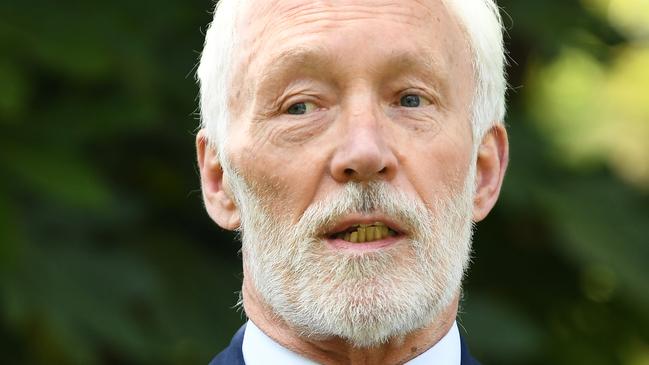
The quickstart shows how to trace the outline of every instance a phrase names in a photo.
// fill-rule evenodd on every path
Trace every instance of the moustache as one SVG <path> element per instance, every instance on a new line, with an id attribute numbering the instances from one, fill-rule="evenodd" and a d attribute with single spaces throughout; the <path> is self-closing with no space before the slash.
<path id="1" fill-rule="evenodd" d="M 319 236 L 328 232 L 343 219 L 351 215 L 379 215 L 387 217 L 394 222 L 406 233 L 419 232 L 431 214 L 426 205 L 420 200 L 412 197 L 383 181 L 373 181 L 368 183 L 349 182 L 340 190 L 330 195 L 326 199 L 316 202 L 307 208 L 296 225 L 304 228 L 301 233 L 311 236 Z"/>

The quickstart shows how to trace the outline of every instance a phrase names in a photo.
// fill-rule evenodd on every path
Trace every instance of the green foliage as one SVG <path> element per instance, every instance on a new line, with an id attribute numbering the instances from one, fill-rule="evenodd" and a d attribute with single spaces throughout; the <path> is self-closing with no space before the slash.
<path id="1" fill-rule="evenodd" d="M 244 318 L 233 309 L 240 284 L 241 263 L 234 237 L 216 228 L 203 211 L 194 159 L 197 90 L 192 74 L 203 39 L 201 31 L 210 20 L 210 2 L 170 0 L 158 1 L 58 2 L 5 0 L 0 5 L 0 239 L 0 354 L 11 364 L 176 364 L 205 363 L 225 345 Z M 541 2 L 501 1 L 512 21 L 507 20 L 511 63 L 508 125 L 513 156 L 501 200 L 489 218 L 477 227 L 474 264 L 468 276 L 460 319 L 474 353 L 487 364 L 641 364 L 649 359 L 649 231 L 648 189 L 619 177 L 610 160 L 596 159 L 585 165 L 566 162 L 552 135 L 539 128 L 547 114 L 530 111 L 529 101 L 538 89 L 526 80 L 550 66 L 567 46 L 592 56 L 605 71 L 627 39 L 585 2 L 552 0 Z"/>

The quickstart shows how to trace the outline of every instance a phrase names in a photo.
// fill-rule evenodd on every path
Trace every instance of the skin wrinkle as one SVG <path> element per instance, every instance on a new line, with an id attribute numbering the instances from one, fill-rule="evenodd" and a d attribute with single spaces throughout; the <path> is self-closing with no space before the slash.
<path id="1" fill-rule="evenodd" d="M 280 130 L 281 126 L 274 123 L 261 124 L 262 121 L 267 121 L 268 117 L 274 114 L 267 114 L 265 109 L 257 114 L 251 123 L 253 126 L 253 135 L 258 136 L 266 128 L 271 128 L 272 133 L 265 133 L 269 140 L 277 144 L 287 145 L 284 143 L 279 143 L 279 138 L 280 134 L 288 143 L 295 143 L 299 146 L 303 145 L 305 136 L 312 137 L 319 131 L 321 132 L 325 130 L 324 126 L 320 124 L 321 120 L 316 121 L 319 123 L 308 123 L 308 125 L 301 125 L 297 123 L 286 130 Z M 437 133 L 440 129 L 437 123 L 431 123 L 432 120 L 442 119 L 444 114 L 438 117 L 433 117 L 430 107 L 420 112 L 419 110 L 409 113 L 415 114 L 413 120 L 411 118 L 409 127 L 412 128 L 415 133 L 419 133 L 423 131 Z M 385 107 L 389 110 L 386 112 L 393 116 L 399 114 L 399 108 L 395 109 L 391 107 Z M 313 119 L 313 114 L 321 116 L 324 112 L 320 110 L 310 114 Z M 305 132 L 301 135 L 295 131 L 300 131 Z M 291 122 L 299 120 L 296 116 Z M 281 104 L 281 98 L 278 103 Z M 310 121 L 315 122 L 312 118 Z M 324 109 L 328 109 L 325 105 Z M 269 108 L 274 110 L 274 107 Z M 362 108 L 357 109 L 362 111 Z"/>
<path id="2" fill-rule="evenodd" d="M 278 130 L 274 132 L 273 135 L 277 135 L 282 133 Z M 414 128 L 413 128 L 415 132 L 419 132 L 420 130 L 420 129 L 416 127 Z M 289 138 L 289 140 L 295 140 L 300 138 Z M 256 37 L 257 40 L 259 40 L 263 38 L 263 37 L 259 36 L 261 37 Z M 313 133 L 306 133 L 306 135 L 310 135 L 309 136 L 313 135 Z M 281 64 L 281 62 L 275 62 L 275 64 Z M 265 73 L 268 74 L 273 74 L 273 72 L 268 72 L 270 73 Z M 247 69 L 250 69 L 250 67 L 247 67 Z M 257 99 L 258 98 L 255 98 L 255 102 Z M 296 128 L 294 130 L 298 129 L 300 128 Z M 267 26 L 263 27 L 266 28 L 266 27 Z M 455 98 L 452 99 L 455 100 Z M 267 42 L 270 43 L 272 42 Z"/>
<path id="3" fill-rule="evenodd" d="M 312 76 L 306 73 L 297 73 L 301 70 L 297 67 L 289 74 L 284 78 L 274 77 L 266 83 L 267 87 L 261 86 L 257 88 L 257 97 L 252 107 L 256 111 L 256 115 L 252 122 L 253 124 L 257 122 L 283 114 L 294 101 L 311 101 L 316 103 L 321 109 L 326 106 L 335 104 L 338 98 L 337 88 L 330 86 L 332 82 L 323 82 L 317 79 L 317 76 Z M 304 99 L 302 100 L 290 100 L 292 99 Z"/>
<path id="4" fill-rule="evenodd" d="M 264 73 L 259 77 L 260 81 L 255 82 L 255 87 L 258 91 L 255 100 L 255 109 L 265 108 L 264 98 L 271 98 L 285 88 L 288 81 L 294 79 L 311 78 L 327 85 L 326 89 L 333 91 L 343 91 L 347 85 L 336 84 L 336 79 L 341 78 L 342 74 L 334 66 L 339 63 L 334 57 L 330 56 L 331 52 L 322 47 L 313 48 L 298 46 L 281 52 L 276 56 L 271 57 L 267 67 L 263 67 Z M 457 103 L 456 98 L 450 98 L 448 83 L 444 74 L 435 71 L 439 69 L 445 69 L 443 61 L 435 60 L 430 57 L 422 57 L 420 53 L 431 54 L 432 50 L 421 52 L 405 52 L 398 54 L 394 52 L 387 57 L 387 61 L 378 70 L 373 70 L 373 65 L 368 65 L 368 73 L 386 75 L 378 83 L 392 85 L 404 84 L 411 85 L 418 85 L 419 90 L 424 90 L 432 103 L 443 109 L 447 109 L 449 102 Z M 321 69 L 334 70 L 323 75 Z M 386 91 L 398 88 L 390 85 Z M 390 99 L 393 95 L 383 95 L 386 99 Z M 423 76 L 413 77 L 413 72 Z"/>
<path id="5" fill-rule="evenodd" d="M 318 6 L 321 2 L 314 1 L 307 5 L 298 3 L 292 7 L 282 6 L 285 2 L 273 2 L 266 6 L 258 6 L 253 9 L 247 9 L 252 14 L 245 14 L 240 19 L 257 19 L 270 18 L 270 21 L 263 23 L 260 30 L 259 21 L 253 22 L 249 20 L 246 24 L 239 20 L 239 29 L 243 25 L 254 30 L 250 33 L 256 36 L 244 36 L 241 49 L 247 55 L 234 64 L 242 65 L 233 73 L 241 75 L 243 80 L 248 78 L 242 75 L 252 68 L 252 55 L 261 52 L 264 45 L 271 43 L 282 43 L 291 39 L 291 33 L 285 37 L 279 37 L 277 33 L 281 34 L 289 32 L 293 26 L 303 24 L 292 19 L 293 23 L 289 24 L 283 21 L 287 19 L 291 19 L 293 14 L 297 14 L 305 8 Z M 365 12 L 371 13 L 375 16 L 383 14 L 397 15 L 402 7 L 391 4 L 376 4 L 372 3 L 370 7 L 336 5 L 336 9 L 331 6 L 325 11 L 318 9 L 306 14 L 312 16 L 303 23 L 308 24 L 310 18 L 312 27 L 314 21 L 323 21 L 331 14 L 344 13 L 346 8 L 354 9 L 360 13 Z M 426 20 L 434 13 L 425 6 L 426 11 L 405 10 L 400 13 L 407 13 L 406 19 L 414 18 L 413 22 L 403 22 L 412 25 L 417 21 Z M 266 42 L 269 33 L 278 38 L 278 42 Z M 375 11 L 383 6 L 391 9 L 383 12 Z M 242 84 L 239 79 L 232 83 L 235 88 Z M 281 16 L 268 17 L 264 15 L 273 12 Z M 339 22 L 351 21 L 355 19 L 335 19 Z M 269 29 L 281 30 L 273 32 Z M 423 6 L 422 2 L 417 3 Z"/>
<path id="6" fill-rule="evenodd" d="M 403 9 L 390 3 L 384 4 L 371 4 L 371 7 L 355 5 L 330 5 L 327 7 L 313 7 L 313 5 L 321 5 L 314 1 L 313 4 L 297 6 L 285 11 L 279 5 L 275 10 L 275 14 L 281 14 L 285 15 L 272 19 L 272 25 L 277 29 L 285 29 L 286 24 L 285 19 L 291 19 L 291 24 L 301 26 L 309 23 L 322 26 L 323 31 L 327 31 L 338 28 L 336 22 L 350 22 L 375 19 L 376 17 L 387 14 L 398 17 L 403 23 L 414 24 L 415 22 L 409 20 L 413 18 L 417 21 L 424 19 L 424 17 Z M 328 23 L 323 25 L 320 22 Z M 382 12 L 381 8 L 386 8 Z"/>
<path id="7" fill-rule="evenodd" d="M 336 112 L 325 107 L 318 106 L 317 110 L 307 116 L 282 116 L 283 110 L 295 101 L 307 101 L 316 103 L 320 105 L 333 105 L 333 102 L 325 102 L 323 97 L 319 96 L 319 92 L 315 91 L 316 87 L 308 87 L 313 83 L 307 80 L 295 80 L 282 95 L 276 98 L 269 95 L 261 97 L 269 102 L 260 105 L 256 105 L 252 108 L 256 110 L 251 123 L 251 133 L 257 138 L 261 138 L 265 135 L 271 144 L 286 147 L 293 145 L 300 147 L 311 138 L 324 133 L 332 124 L 326 123 L 326 119 L 333 119 L 329 115 Z"/>
<path id="8" fill-rule="evenodd" d="M 332 84 L 337 89 L 343 89 L 346 85 L 335 84 L 336 79 L 340 78 L 344 70 L 338 70 L 330 66 L 339 64 L 339 56 L 332 55 L 333 52 L 320 45 L 314 46 L 294 45 L 296 46 L 281 51 L 275 56 L 271 56 L 264 66 L 258 66 L 263 70 L 263 74 L 251 78 L 258 81 L 249 80 L 260 93 L 284 88 L 287 79 L 296 78 L 303 76 L 311 77 L 325 83 Z M 408 71 L 403 82 L 413 79 L 430 90 L 432 99 L 443 106 L 450 101 L 441 98 L 449 93 L 448 82 L 445 71 L 438 71 L 448 69 L 449 61 L 432 56 L 435 52 L 423 47 L 417 51 L 404 51 L 400 53 L 394 52 L 386 57 L 387 61 L 376 71 L 372 65 L 364 65 L 370 74 L 385 74 L 385 81 L 399 79 L 400 74 Z M 327 68 L 330 72 L 324 75 L 320 72 Z M 420 75 L 415 79 L 411 74 L 416 72 Z M 421 57 L 424 53 L 429 57 Z"/>

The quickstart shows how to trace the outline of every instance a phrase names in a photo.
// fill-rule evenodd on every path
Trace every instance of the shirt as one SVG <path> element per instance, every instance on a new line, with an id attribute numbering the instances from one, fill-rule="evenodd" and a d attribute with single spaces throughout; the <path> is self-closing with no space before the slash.
<path id="1" fill-rule="evenodd" d="M 291 365 L 317 365 L 317 363 L 298 354 L 282 346 L 269 337 L 255 325 L 252 321 L 248 321 L 244 335 L 242 349 L 243 355 L 246 365 L 265 365 L 269 363 L 268 360 L 271 359 L 273 364 Z M 432 347 L 415 358 L 407 362 L 406 365 L 460 365 L 461 361 L 461 345 L 459 331 L 456 322 L 454 322 L 448 333 Z"/>

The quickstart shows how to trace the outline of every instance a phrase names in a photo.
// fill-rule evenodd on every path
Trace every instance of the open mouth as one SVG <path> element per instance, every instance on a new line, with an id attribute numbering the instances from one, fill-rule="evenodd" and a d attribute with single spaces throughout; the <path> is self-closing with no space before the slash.
<path id="1" fill-rule="evenodd" d="M 369 243 L 383 240 L 387 238 L 399 235 L 399 233 L 381 222 L 376 222 L 371 224 L 355 224 L 344 230 L 331 235 L 331 238 L 338 239 L 353 243 Z"/>

